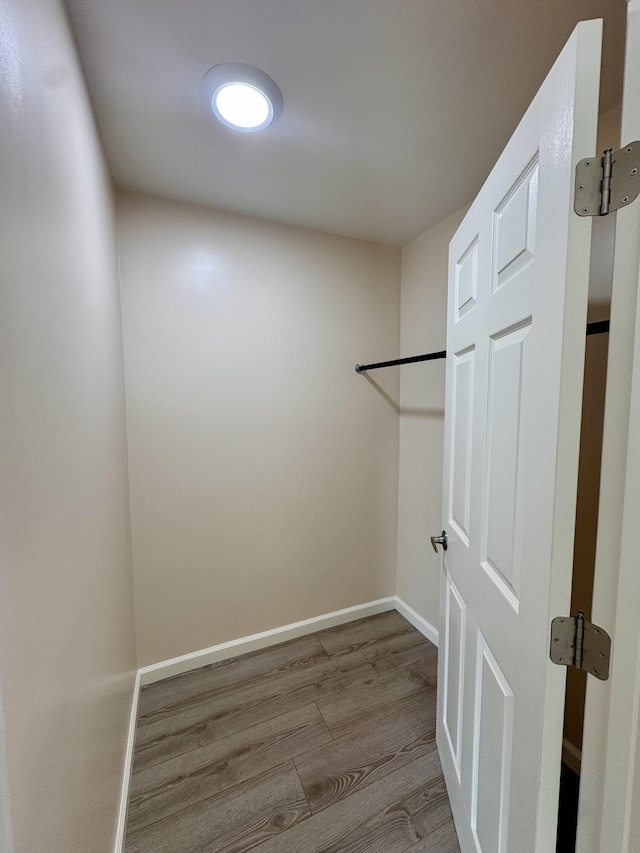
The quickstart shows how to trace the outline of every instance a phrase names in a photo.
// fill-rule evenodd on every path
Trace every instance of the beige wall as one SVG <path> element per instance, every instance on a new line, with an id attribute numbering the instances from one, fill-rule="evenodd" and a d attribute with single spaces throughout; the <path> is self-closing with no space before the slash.
<path id="1" fill-rule="evenodd" d="M 397 370 L 370 381 L 354 373 L 354 363 L 397 356 L 399 341 L 399 250 L 126 192 L 119 196 L 119 231 L 127 387 L 133 543 L 139 665 L 143 665 L 395 593 L 398 455 Z"/>
<path id="2" fill-rule="evenodd" d="M 134 644 L 122 351 L 114 217 L 110 185 L 84 84 L 62 8 L 57 0 L 0 0 L 0 400 L 0 664 L 15 853 L 102 853 L 112 849 L 133 682 Z"/>
<path id="3" fill-rule="evenodd" d="M 442 488 L 445 360 L 402 366 L 401 383 L 397 595 L 437 629 L 439 604 L 440 560 L 431 547 L 429 537 L 440 533 L 442 526 Z M 402 249 L 401 343 L 401 355 L 407 356 L 446 349 L 448 245 L 465 213 L 466 207 L 419 236 Z"/>

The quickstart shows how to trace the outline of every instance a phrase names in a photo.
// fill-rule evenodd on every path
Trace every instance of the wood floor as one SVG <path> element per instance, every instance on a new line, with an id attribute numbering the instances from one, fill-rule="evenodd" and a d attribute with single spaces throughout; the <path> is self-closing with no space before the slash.
<path id="1" fill-rule="evenodd" d="M 127 825 L 126 853 L 315 853 L 460 853 L 435 744 L 437 650 L 398 613 L 391 611 L 197 670 L 142 688 Z"/>

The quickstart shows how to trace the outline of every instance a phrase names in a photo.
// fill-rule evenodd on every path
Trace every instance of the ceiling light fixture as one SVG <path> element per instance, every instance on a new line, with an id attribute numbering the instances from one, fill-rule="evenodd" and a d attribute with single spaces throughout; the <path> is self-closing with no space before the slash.
<path id="1" fill-rule="evenodd" d="M 241 132 L 254 132 L 264 129 L 279 115 L 283 105 L 282 95 L 277 85 L 268 75 L 256 68 L 242 63 L 225 63 L 212 67 L 204 77 L 202 84 L 203 97 L 221 123 L 228 127 Z"/>

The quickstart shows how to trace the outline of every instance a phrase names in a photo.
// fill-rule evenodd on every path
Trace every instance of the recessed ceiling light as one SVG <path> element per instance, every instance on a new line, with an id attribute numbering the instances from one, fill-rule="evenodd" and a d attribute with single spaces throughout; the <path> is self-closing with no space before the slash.
<path id="1" fill-rule="evenodd" d="M 242 63 L 224 63 L 211 68 L 204 77 L 202 84 L 203 96 L 220 122 L 228 127 L 241 132 L 254 132 L 266 128 L 280 113 L 283 103 L 282 95 L 278 87 L 270 77 L 258 69 Z"/>

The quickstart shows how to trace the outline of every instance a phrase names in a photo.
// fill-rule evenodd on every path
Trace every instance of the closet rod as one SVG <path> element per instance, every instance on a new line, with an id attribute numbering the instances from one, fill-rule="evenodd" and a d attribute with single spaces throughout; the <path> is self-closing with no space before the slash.
<path id="1" fill-rule="evenodd" d="M 586 335 L 588 336 L 596 334 L 607 333 L 609 332 L 610 324 L 610 320 L 603 320 L 605 321 L 600 321 L 589 323 L 587 325 Z"/>
<path id="2" fill-rule="evenodd" d="M 369 370 L 386 367 L 438 359 L 442 359 L 446 357 L 446 350 L 422 355 L 365 365 L 356 364 L 355 369 L 356 373 L 361 373 Z"/>
<path id="3" fill-rule="evenodd" d="M 355 372 L 360 373 L 375 369 L 433 360 L 446 358 L 446 350 L 421 355 L 365 365 L 356 364 L 355 368 Z M 609 332 L 609 320 L 591 322 L 586 325 L 586 334 L 587 336 Z"/>

